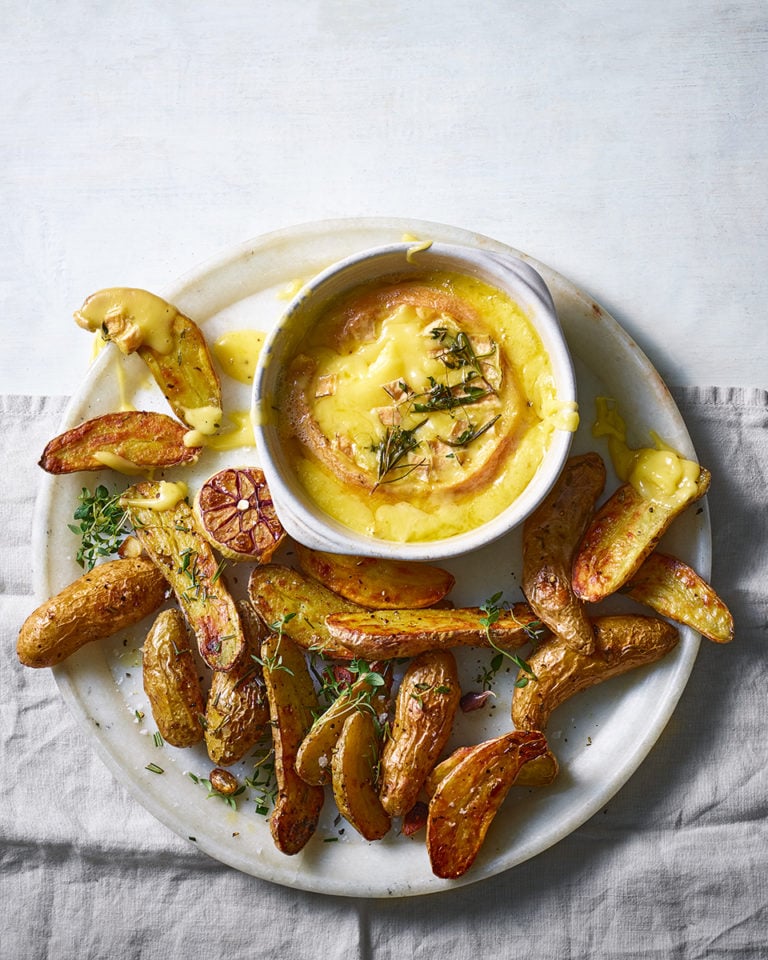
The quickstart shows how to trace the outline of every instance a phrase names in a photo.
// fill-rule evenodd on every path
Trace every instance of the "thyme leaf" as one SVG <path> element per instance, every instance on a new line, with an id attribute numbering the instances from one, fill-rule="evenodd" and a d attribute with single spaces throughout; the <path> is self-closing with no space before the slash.
<path id="1" fill-rule="evenodd" d="M 98 485 L 92 494 L 88 488 L 83 487 L 79 496 L 79 504 L 74 513 L 73 518 L 79 524 L 69 524 L 69 529 L 82 539 L 76 554 L 76 562 L 88 572 L 93 568 L 100 557 L 112 555 L 116 552 L 123 538 L 131 530 L 127 511 L 118 503 L 122 494 L 110 494 L 108 489 L 103 485 Z"/>

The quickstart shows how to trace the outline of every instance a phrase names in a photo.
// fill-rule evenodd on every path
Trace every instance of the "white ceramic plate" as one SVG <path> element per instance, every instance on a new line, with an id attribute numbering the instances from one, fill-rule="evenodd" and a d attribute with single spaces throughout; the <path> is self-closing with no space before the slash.
<path id="1" fill-rule="evenodd" d="M 183 750 L 153 745 L 154 726 L 140 679 L 140 646 L 148 624 L 143 624 L 102 644 L 86 647 L 54 671 L 62 695 L 112 772 L 155 817 L 213 857 L 247 873 L 296 888 L 338 895 L 380 897 L 424 894 L 475 882 L 515 866 L 555 844 L 603 807 L 632 774 L 656 742 L 683 691 L 698 651 L 699 635 L 684 628 L 680 646 L 664 660 L 579 695 L 554 712 L 547 736 L 561 764 L 561 775 L 552 787 L 536 791 L 513 787 L 472 869 L 458 882 L 433 877 L 422 840 L 393 835 L 368 844 L 339 818 L 329 796 L 316 837 L 295 857 L 285 857 L 274 848 L 265 819 L 256 813 L 253 792 L 242 795 L 234 812 L 186 775 L 206 776 L 212 767 L 202 747 Z M 371 219 L 331 221 L 291 228 L 256 239 L 203 266 L 160 293 L 203 326 L 210 341 L 229 329 L 270 328 L 284 307 L 286 291 L 296 280 L 305 280 L 334 261 L 366 247 L 400 240 L 405 235 L 510 251 L 496 241 L 455 228 L 420 221 Z M 619 326 L 592 299 L 545 265 L 531 260 L 549 285 L 575 359 L 582 419 L 573 452 L 605 448 L 590 436 L 596 394 L 615 396 L 630 427 L 630 443 L 646 446 L 651 428 L 687 456 L 695 456 L 686 428 L 672 399 L 652 365 Z M 35 586 L 40 599 L 50 596 L 81 573 L 73 558 L 79 542 L 68 528 L 81 486 L 104 482 L 113 490 L 126 486 L 126 479 L 107 473 L 42 479 L 34 526 Z M 120 406 L 120 367 L 127 391 L 139 408 L 168 409 L 137 358 L 118 361 L 110 348 L 100 355 L 68 409 L 61 429 Z M 520 535 L 513 535 L 448 564 L 458 581 L 452 597 L 458 605 L 481 604 L 500 589 L 508 601 L 519 599 Z M 479 741 L 508 730 L 514 671 L 501 671 L 496 678 L 490 708 L 458 717 L 451 746 Z M 708 578 L 710 571 L 710 527 L 705 503 L 679 518 L 664 544 Z M 192 489 L 223 465 L 256 461 L 253 448 L 206 456 L 184 475 Z M 463 689 L 479 689 L 477 678 L 492 658 L 486 651 L 466 649 L 459 655 Z M 225 409 L 248 409 L 249 388 L 223 377 Z M 243 591 L 249 571 L 248 565 L 230 565 L 225 576 L 235 592 Z M 613 599 L 610 609 L 633 609 L 631 601 Z M 240 777 L 253 771 L 251 762 L 234 769 Z M 146 769 L 148 763 L 162 767 L 162 776 Z M 291 562 L 287 550 L 278 559 Z M 616 481 L 609 471 L 609 491 Z M 137 709 L 146 715 L 137 723 Z"/>

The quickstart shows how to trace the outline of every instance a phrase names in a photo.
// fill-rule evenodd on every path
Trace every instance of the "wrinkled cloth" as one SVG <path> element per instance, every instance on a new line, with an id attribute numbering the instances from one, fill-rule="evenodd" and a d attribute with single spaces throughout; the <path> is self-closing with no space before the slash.
<path id="1" fill-rule="evenodd" d="M 0 491 L 0 567 L 3 668 L 0 672 L 0 751 L 2 775 L 0 814 L 0 889 L 5 907 L 0 929 L 1 958 L 118 958 L 134 960 L 220 955 L 230 960 L 263 956 L 274 960 L 428 958 L 524 957 L 530 960 L 606 958 L 758 958 L 768 956 L 768 675 L 766 652 L 768 613 L 768 393 L 761 390 L 686 387 L 675 392 L 701 461 L 712 470 L 713 582 L 735 615 L 736 639 L 723 647 L 704 641 L 686 689 L 662 737 L 635 774 L 603 810 L 550 850 L 502 875 L 452 892 L 403 900 L 356 900 L 299 892 L 244 875 L 209 858 L 152 818 L 106 770 L 61 700 L 50 672 L 20 667 L 14 652 L 19 624 L 33 608 L 30 533 L 40 450 L 57 429 L 64 398 L 0 397 L 0 452 L 6 473 Z"/>

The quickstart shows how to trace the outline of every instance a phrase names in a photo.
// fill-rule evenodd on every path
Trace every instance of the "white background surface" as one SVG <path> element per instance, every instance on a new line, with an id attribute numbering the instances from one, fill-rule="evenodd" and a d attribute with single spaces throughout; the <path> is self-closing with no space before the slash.
<path id="1" fill-rule="evenodd" d="M 669 383 L 765 386 L 768 351 L 767 297 L 768 129 L 766 124 L 768 16 L 762 0 L 734 3 L 680 0 L 569 2 L 302 0 L 274 2 L 19 2 L 0 2 L 0 112 L 3 214 L 0 230 L 1 380 L 4 393 L 72 393 L 91 348 L 70 317 L 88 293 L 110 284 L 161 288 L 198 263 L 267 230 L 327 217 L 406 216 L 444 222 L 486 233 L 541 259 L 589 291 L 639 341 Z"/>

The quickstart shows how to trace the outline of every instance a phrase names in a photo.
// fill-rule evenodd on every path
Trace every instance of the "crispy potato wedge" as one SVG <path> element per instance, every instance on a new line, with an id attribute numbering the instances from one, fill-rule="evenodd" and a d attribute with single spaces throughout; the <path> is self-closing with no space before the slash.
<path id="1" fill-rule="evenodd" d="M 297 560 L 303 572 L 346 599 L 370 609 L 417 609 L 431 606 L 443 600 L 453 587 L 456 580 L 451 573 L 438 567 L 423 563 L 354 556 L 339 555 L 313 550 L 296 543 Z"/>
<path id="2" fill-rule="evenodd" d="M 245 653 L 229 672 L 214 671 L 205 711 L 205 742 L 209 758 L 217 765 L 228 766 L 242 759 L 249 750 L 265 736 L 269 729 L 269 710 L 260 661 L 261 655 L 261 644 L 268 631 L 248 601 L 237 601 L 236 605 L 245 639 Z"/>
<path id="3" fill-rule="evenodd" d="M 325 625 L 326 617 L 333 612 L 360 612 L 361 608 L 340 597 L 316 581 L 286 566 L 278 564 L 268 564 L 254 568 L 249 579 L 249 596 L 256 610 L 267 624 L 283 623 L 283 631 L 305 650 L 319 652 L 328 657 L 336 659 L 350 659 L 355 655 L 330 635 Z"/>
<path id="4" fill-rule="evenodd" d="M 430 801 L 427 825 L 427 848 L 433 872 L 440 878 L 452 879 L 464 875 L 475 860 L 493 820 L 522 766 L 544 754 L 547 749 L 546 740 L 540 732 L 513 731 L 502 736 L 476 746 L 442 779 Z"/>
<path id="5" fill-rule="evenodd" d="M 427 777 L 450 736 L 461 693 L 455 658 L 449 650 L 423 652 L 411 662 L 401 682 L 396 699 L 394 722 L 382 754 L 380 795 L 383 807 L 390 816 L 403 816 L 414 805 Z"/>
<path id="6" fill-rule="evenodd" d="M 242 654 L 245 644 L 243 632 L 235 604 L 221 576 L 221 569 L 209 544 L 200 531 L 192 510 L 183 499 L 165 509 L 153 509 L 152 502 L 162 505 L 160 482 L 146 481 L 132 486 L 123 495 L 120 502 L 125 506 L 134 527 L 136 537 L 166 578 L 196 637 L 201 656 L 212 670 L 226 671 L 232 669 Z"/>
<path id="7" fill-rule="evenodd" d="M 88 297 L 81 308 L 73 314 L 79 326 L 92 331 L 100 331 L 104 340 L 114 342 L 124 354 L 137 352 L 147 365 L 176 415 L 191 428 L 210 434 L 220 425 L 222 414 L 221 388 L 204 336 L 195 323 L 161 298 L 144 290 L 129 288 L 113 288 L 99 291 Z"/>
<path id="8" fill-rule="evenodd" d="M 307 783 L 321 785 L 331 781 L 331 761 L 334 748 L 347 718 L 354 712 L 373 709 L 372 697 L 376 689 L 370 679 L 370 675 L 365 674 L 346 687 L 335 701 L 315 720 L 299 748 L 296 760 L 296 771 Z"/>
<path id="9" fill-rule="evenodd" d="M 591 656 L 576 652 L 556 636 L 545 642 L 527 660 L 536 679 L 532 679 L 523 687 L 515 689 L 512 704 L 512 720 L 519 730 L 544 730 L 554 709 L 578 692 L 638 667 L 658 661 L 675 647 L 679 639 L 678 630 L 665 620 L 641 615 L 600 616 L 593 620 L 597 648 Z"/>
<path id="10" fill-rule="evenodd" d="M 717 643 L 727 643 L 733 639 L 734 627 L 732 615 L 725 604 L 709 584 L 704 581 L 692 568 L 677 558 L 654 551 L 645 561 L 622 591 L 633 599 L 650 607 L 663 616 L 691 627 L 704 636 Z"/>
<path id="11" fill-rule="evenodd" d="M 593 629 L 582 602 L 573 592 L 571 581 L 573 557 L 605 483 L 606 472 L 602 457 L 592 452 L 568 460 L 555 486 L 539 507 L 524 522 L 522 555 L 523 559 L 522 589 L 531 607 L 541 621 L 569 645 L 580 652 L 588 654 L 594 650 Z"/>
<path id="12" fill-rule="evenodd" d="M 551 785 L 557 777 L 559 770 L 559 764 L 551 750 L 547 749 L 545 753 L 531 760 L 527 760 L 521 765 L 513 783 L 514 786 L 535 787 L 542 787 Z M 424 789 L 429 798 L 435 793 L 441 781 L 468 755 L 475 749 L 477 745 L 461 746 L 435 766 L 429 775 L 425 783 Z"/>
<path id="13" fill-rule="evenodd" d="M 17 654 L 21 664 L 32 667 L 53 667 L 88 643 L 103 639 L 137 623 L 160 607 L 166 597 L 167 582 L 150 558 L 140 558 L 109 560 L 80 577 L 53 597 L 42 604 L 26 619 L 18 635 Z"/>
<path id="14" fill-rule="evenodd" d="M 44 449 L 39 465 L 43 470 L 56 475 L 82 471 L 96 471 L 117 465 L 141 468 L 166 467 L 195 463 L 202 447 L 184 445 L 184 437 L 187 431 L 182 425 L 165 414 L 142 411 L 128 411 L 106 414 L 86 421 L 51 440 Z"/>
<path id="15" fill-rule="evenodd" d="M 143 644 L 142 653 L 143 686 L 149 700 L 152 714 L 159 731 L 165 741 L 176 747 L 190 747 L 203 739 L 203 719 L 205 704 L 196 664 L 190 645 L 190 640 L 185 620 L 181 612 L 175 608 L 159 612 Z"/>
<path id="16" fill-rule="evenodd" d="M 380 800 L 377 788 L 376 774 L 379 755 L 379 741 L 376 722 L 372 713 L 367 710 L 357 709 L 347 716 L 332 755 L 332 782 L 334 798 L 340 812 L 353 827 L 368 841 L 381 839 L 390 829 L 391 821 Z"/>
<path id="17" fill-rule="evenodd" d="M 269 706 L 275 754 L 275 773 L 278 789 L 278 797 L 269 821 L 271 834 L 278 849 L 288 855 L 294 855 L 304 847 L 315 831 L 324 799 L 324 788 L 307 783 L 299 777 L 295 767 L 297 751 L 308 731 L 318 710 L 317 696 L 302 650 L 285 634 L 270 632 L 262 643 L 261 656 Z"/>
<path id="18" fill-rule="evenodd" d="M 378 660 L 416 656 L 424 651 L 444 649 L 462 645 L 490 647 L 483 620 L 487 614 L 480 608 L 441 609 L 432 608 L 420 610 L 363 611 L 349 613 L 330 613 L 324 620 L 330 636 L 347 651 L 346 655 Z M 519 648 L 530 641 L 529 627 L 540 622 L 527 604 L 518 602 L 509 610 L 502 610 L 498 618 L 489 628 L 494 644 L 503 649 Z"/>
<path id="19" fill-rule="evenodd" d="M 644 560 L 653 550 L 674 519 L 688 506 L 706 494 L 712 478 L 709 471 L 701 467 L 695 497 L 681 507 L 668 506 L 646 499 L 629 483 L 623 484 L 599 509 L 591 521 L 576 553 L 572 574 L 572 586 L 577 597 L 589 602 L 597 602 L 617 591 L 635 574 Z"/>

